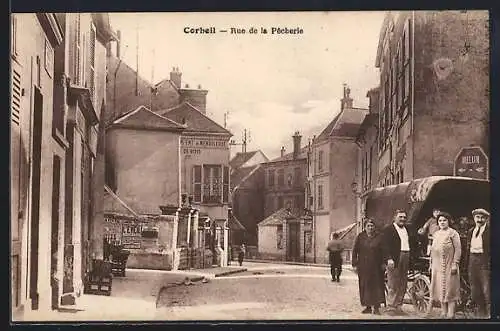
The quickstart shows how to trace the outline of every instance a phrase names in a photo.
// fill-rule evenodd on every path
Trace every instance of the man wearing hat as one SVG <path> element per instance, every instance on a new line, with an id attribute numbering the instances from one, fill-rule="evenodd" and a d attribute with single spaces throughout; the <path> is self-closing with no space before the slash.
<path id="1" fill-rule="evenodd" d="M 490 217 L 490 213 L 484 209 L 480 208 L 472 211 L 472 215 L 475 223 L 475 227 L 469 230 L 467 236 L 467 244 L 468 268 L 472 299 L 477 308 L 478 317 L 490 317 L 490 234 L 488 221 Z"/>

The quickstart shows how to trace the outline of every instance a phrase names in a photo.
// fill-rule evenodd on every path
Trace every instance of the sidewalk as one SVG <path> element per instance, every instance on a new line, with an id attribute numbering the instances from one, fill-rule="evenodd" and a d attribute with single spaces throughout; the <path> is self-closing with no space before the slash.
<path id="1" fill-rule="evenodd" d="M 14 321 L 41 321 L 45 322 L 52 321 L 84 321 L 151 320 L 158 319 L 156 305 L 157 296 L 163 287 L 180 286 L 209 279 L 246 271 L 248 269 L 237 266 L 229 266 L 204 269 L 180 270 L 173 271 L 140 269 L 126 269 L 126 277 L 113 277 L 112 291 L 110 296 L 83 294 L 76 299 L 76 305 L 68 306 L 62 306 L 59 310 L 41 311 L 26 311 Z"/>

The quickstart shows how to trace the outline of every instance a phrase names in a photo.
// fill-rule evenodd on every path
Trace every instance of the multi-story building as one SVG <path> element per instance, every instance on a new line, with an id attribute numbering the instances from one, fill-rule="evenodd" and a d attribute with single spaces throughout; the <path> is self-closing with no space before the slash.
<path id="1" fill-rule="evenodd" d="M 245 229 L 244 235 L 234 239 L 233 244 L 240 244 L 244 241 L 247 246 L 257 246 L 257 223 L 264 219 L 264 197 L 263 193 L 264 185 L 264 173 L 261 164 L 270 160 L 259 150 L 248 152 L 239 152 L 231 159 L 230 164 L 231 199 L 233 215 L 241 222 Z"/>
<path id="2" fill-rule="evenodd" d="M 283 209 L 288 210 L 288 214 L 293 215 L 293 217 L 287 217 L 287 222 L 282 222 L 278 226 L 275 221 L 272 226 L 277 226 L 278 237 L 283 238 L 284 244 L 280 246 L 278 255 L 287 260 L 295 261 L 302 260 L 305 253 L 301 250 L 305 230 L 303 222 L 300 217 L 304 216 L 305 200 L 305 188 L 307 168 L 307 147 L 301 148 L 301 136 L 297 131 L 293 136 L 293 153 L 284 154 L 285 149 L 282 146 L 282 152 L 280 157 L 262 164 L 262 168 L 264 176 L 264 216 L 266 218 Z M 264 243 L 259 242 L 259 250 L 263 247 Z M 278 218 L 279 220 L 285 221 L 285 219 Z M 261 223 L 265 221 L 261 219 Z"/>
<path id="3" fill-rule="evenodd" d="M 141 215 L 166 214 L 175 216 L 177 220 L 172 231 L 178 240 L 171 248 L 185 245 L 199 247 L 203 243 L 194 242 L 190 233 L 197 233 L 203 225 L 178 216 L 177 209 L 189 202 L 190 207 L 201 217 L 221 225 L 221 231 L 228 226 L 229 200 L 229 140 L 232 134 L 206 115 L 206 96 L 208 91 L 200 88 L 191 89 L 187 84 L 181 89 L 181 72 L 176 68 L 171 72 L 170 80 L 164 80 L 154 85 L 141 78 L 134 70 L 120 60 L 111 55 L 108 61 L 111 68 L 112 83 L 108 86 L 108 96 L 112 98 L 115 109 L 109 112 L 111 120 L 107 131 L 106 148 L 107 183 L 117 197 L 137 213 Z M 224 244 L 222 236 L 218 236 L 218 244 Z M 130 153 L 130 146 L 135 146 L 137 151 Z M 134 105 L 135 109 L 127 109 L 127 104 Z"/>
<path id="4" fill-rule="evenodd" d="M 83 288 L 84 273 L 90 268 L 88 261 L 90 255 L 91 239 L 98 231 L 90 211 L 92 207 L 91 187 L 96 154 L 100 115 L 105 104 L 106 66 L 106 45 L 113 37 L 106 14 L 41 14 L 12 14 L 12 72 L 12 165 L 12 209 L 17 214 L 12 216 L 13 230 L 12 268 L 13 272 L 13 307 L 26 307 L 30 310 L 56 309 L 60 304 L 73 303 Z"/>
<path id="5" fill-rule="evenodd" d="M 358 153 L 355 141 L 360 126 L 367 112 L 367 109 L 353 107 L 353 100 L 350 96 L 350 89 L 344 85 L 344 95 L 341 101 L 341 109 L 339 113 L 313 141 L 308 158 L 308 184 L 307 197 L 313 220 L 313 233 L 314 261 L 320 263 L 328 263 L 328 254 L 326 248 L 333 232 L 342 232 L 346 229 L 350 229 L 355 220 L 356 198 L 352 190 L 352 184 L 357 164 L 357 157 Z M 345 251 L 345 260 L 350 260 L 349 250 Z M 345 238 L 346 245 L 350 246 L 352 238 Z"/>
<path id="6" fill-rule="evenodd" d="M 12 14 L 11 19 L 11 113 L 10 176 L 11 196 L 11 248 L 10 253 L 13 319 L 18 319 L 22 310 L 50 310 L 54 305 L 52 297 L 58 297 L 57 287 L 53 286 L 56 274 L 62 274 L 62 262 L 55 257 L 61 257 L 62 247 L 58 247 L 59 231 L 64 215 L 59 207 L 63 204 L 62 185 L 65 151 L 53 134 L 54 105 L 53 90 L 58 78 L 54 77 L 54 48 L 63 43 L 63 29 L 54 14 Z"/>
<path id="7" fill-rule="evenodd" d="M 371 169 L 372 185 L 375 175 L 377 186 L 384 186 L 434 175 L 454 175 L 454 161 L 463 147 L 478 146 L 489 155 L 489 19 L 487 11 L 410 11 L 387 13 L 381 29 L 375 66 L 380 69 L 379 107 L 378 135 L 378 160 Z M 366 156 L 361 156 L 361 164 L 366 163 Z M 487 169 L 483 168 L 484 178 L 488 178 Z M 360 183 L 368 179 L 361 178 Z M 363 206 L 360 210 L 361 218 Z"/>

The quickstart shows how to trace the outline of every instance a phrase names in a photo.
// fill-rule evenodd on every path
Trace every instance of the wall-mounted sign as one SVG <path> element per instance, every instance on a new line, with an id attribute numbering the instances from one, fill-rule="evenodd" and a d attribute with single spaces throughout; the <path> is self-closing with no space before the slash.
<path id="1" fill-rule="evenodd" d="M 196 155 L 202 154 L 201 153 L 201 149 L 184 148 L 181 150 L 183 150 L 183 154 Z"/>
<path id="2" fill-rule="evenodd" d="M 488 157 L 480 146 L 474 146 L 472 147 L 468 147 L 462 148 L 460 152 L 456 155 L 454 166 L 454 176 L 468 177 L 485 180 L 489 179 L 489 162 Z"/>
<path id="3" fill-rule="evenodd" d="M 228 149 L 228 142 L 224 140 L 219 140 L 204 138 L 188 138 L 182 137 L 181 140 L 181 145 L 183 149 L 188 148 L 200 148 L 221 149 Z"/>

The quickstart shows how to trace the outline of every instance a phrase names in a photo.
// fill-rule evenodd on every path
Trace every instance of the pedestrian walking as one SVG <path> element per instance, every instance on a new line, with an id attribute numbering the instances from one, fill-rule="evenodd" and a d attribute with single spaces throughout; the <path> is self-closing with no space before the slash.
<path id="1" fill-rule="evenodd" d="M 450 227 L 451 219 L 451 215 L 445 212 L 440 212 L 437 216 L 439 228 L 434 234 L 431 249 L 431 258 L 430 267 L 431 277 L 430 294 L 432 302 L 439 301 L 441 305 L 441 318 L 454 318 L 455 314 L 456 304 L 460 297 L 460 272 L 459 267 L 461 255 L 461 247 L 460 236 L 457 231 Z"/>
<path id="2" fill-rule="evenodd" d="M 490 272 L 491 268 L 490 261 L 490 232 L 489 225 L 490 213 L 483 208 L 472 210 L 473 219 L 474 217 L 475 227 L 469 230 L 467 237 L 467 261 L 472 300 L 477 308 L 477 317 L 486 318 L 490 318 Z"/>
<path id="3" fill-rule="evenodd" d="M 335 282 L 340 282 L 340 276 L 342 272 L 342 264 L 343 262 L 341 253 L 344 249 L 343 244 L 341 240 L 339 240 L 339 234 L 334 232 L 331 236 L 331 239 L 327 247 L 329 253 L 330 273 L 331 271 L 332 282 L 337 281 Z"/>
<path id="4" fill-rule="evenodd" d="M 365 230 L 358 234 L 354 242 L 352 253 L 352 265 L 358 276 L 359 293 L 361 305 L 367 307 L 361 312 L 365 314 L 371 313 L 380 315 L 380 304 L 385 303 L 385 291 L 384 268 L 384 263 L 382 245 L 381 241 L 382 237 L 377 231 L 375 223 L 372 219 L 365 220 Z"/>
<path id="5" fill-rule="evenodd" d="M 240 250 L 238 254 L 238 258 L 239 266 L 242 266 L 243 261 L 246 254 L 246 248 L 245 244 L 243 244 L 240 246 Z"/>
<path id="6" fill-rule="evenodd" d="M 402 309 L 403 300 L 407 287 L 407 278 L 411 246 L 411 241 L 409 233 L 406 227 L 407 216 L 405 211 L 401 210 L 396 210 L 392 223 L 385 228 L 383 232 L 384 252 L 385 260 L 387 263 L 387 281 L 388 285 L 387 306 L 387 313 L 390 315 L 407 315 Z"/>

